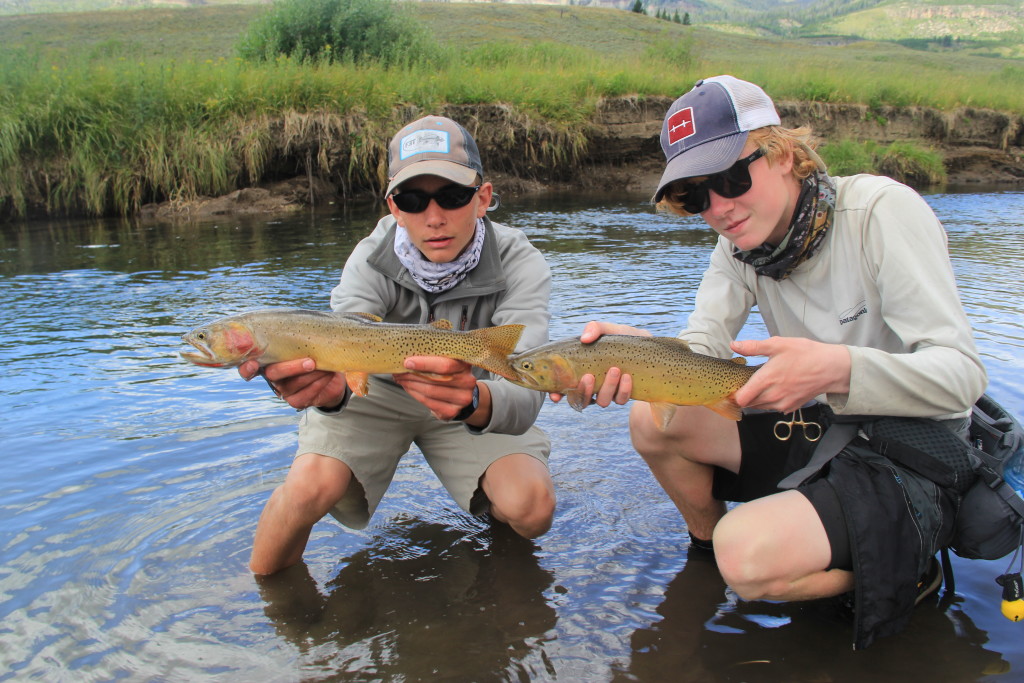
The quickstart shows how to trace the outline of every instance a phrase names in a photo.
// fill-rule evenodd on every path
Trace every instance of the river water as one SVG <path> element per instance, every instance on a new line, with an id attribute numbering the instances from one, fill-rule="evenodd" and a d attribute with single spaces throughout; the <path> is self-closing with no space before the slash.
<path id="1" fill-rule="evenodd" d="M 178 359 L 183 331 L 218 315 L 274 305 L 322 308 L 352 246 L 373 226 L 378 208 L 181 225 L 102 221 L 24 223 L 0 226 L 0 410 L 3 472 L 0 490 L 0 680 L 277 681 L 319 680 L 460 681 L 906 681 L 1023 680 L 1024 626 L 1003 619 L 995 579 L 1009 563 L 955 560 L 957 592 L 916 610 L 908 631 L 853 653 L 850 625 L 820 605 L 739 601 L 721 582 L 711 562 L 687 558 L 683 521 L 629 444 L 625 406 L 576 412 L 547 401 L 538 420 L 555 444 L 551 462 L 559 503 L 553 530 L 530 543 L 460 513 L 416 452 L 407 457 L 369 528 L 353 533 L 328 520 L 315 526 L 304 564 L 259 584 L 246 568 L 256 519 L 273 488 L 282 482 L 291 459 L 297 415 L 258 382 L 246 384 L 234 372 L 196 368 Z M 493 219 L 522 228 L 549 257 L 555 276 L 552 337 L 574 335 L 590 319 L 618 320 L 672 336 L 684 323 L 714 238 L 701 222 L 654 214 L 642 196 L 576 198 L 552 197 L 506 202 Z M 990 394 L 1023 416 L 1024 327 L 1019 300 L 1024 273 L 1024 192 L 927 195 L 946 226 L 960 289 L 991 379 Z M 756 319 L 743 334 L 765 336 Z"/>

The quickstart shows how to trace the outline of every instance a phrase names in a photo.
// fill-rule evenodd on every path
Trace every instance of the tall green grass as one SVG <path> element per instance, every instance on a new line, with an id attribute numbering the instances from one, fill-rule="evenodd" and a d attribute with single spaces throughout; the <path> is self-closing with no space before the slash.
<path id="1" fill-rule="evenodd" d="M 220 194 L 260 178 L 277 151 L 309 134 L 311 129 L 276 130 L 279 120 L 333 120 L 311 159 L 313 173 L 336 174 L 344 185 L 373 186 L 383 178 L 380 163 L 387 138 L 401 123 L 402 107 L 431 112 L 446 104 L 501 104 L 509 109 L 511 118 L 547 132 L 531 140 L 507 139 L 527 153 L 517 166 L 556 166 L 577 160 L 586 146 L 585 131 L 600 97 L 657 90 L 657 79 L 634 59 L 621 62 L 547 42 L 535 46 L 487 45 L 462 51 L 445 50 L 442 63 L 396 67 L 299 61 L 282 57 L 267 63 L 249 64 L 239 59 L 147 62 L 120 57 L 84 61 L 47 59 L 30 50 L 7 52 L 0 65 L 0 97 L 4 113 L 0 129 L 0 173 L 4 189 L 0 213 L 26 215 L 32 197 L 45 198 L 46 213 L 130 214 L 149 201 Z M 332 143 L 358 140 L 345 168 L 333 168 L 324 152 Z"/>
<path id="2" fill-rule="evenodd" d="M 947 109 L 965 105 L 1024 112 L 1024 88 L 1004 85 L 1023 81 L 1020 66 L 1000 60 L 952 60 L 881 44 L 822 49 L 802 43 L 743 38 L 613 10 L 496 5 L 426 4 L 412 6 L 422 22 L 445 42 L 431 62 L 392 67 L 282 58 L 251 65 L 224 53 L 246 26 L 243 15 L 231 14 L 219 36 L 203 23 L 207 42 L 182 50 L 185 33 L 149 33 L 145 12 L 118 12 L 104 31 L 49 44 L 41 38 L 31 43 L 11 42 L 0 20 L 0 134 L 0 215 L 21 216 L 36 208 L 52 213 L 131 214 L 146 202 L 220 194 L 260 179 L 286 155 L 303 159 L 308 171 L 329 176 L 346 188 L 377 187 L 384 176 L 384 144 L 410 112 L 435 111 L 446 105 L 494 104 L 518 125 L 487 132 L 522 157 L 507 160 L 511 170 L 566 167 L 584 155 L 592 116 L 601 97 L 679 95 L 701 77 L 726 72 L 757 82 L 777 99 L 930 106 Z M 158 38 L 175 47 L 171 53 L 154 53 Z M 87 25 L 95 27 L 102 18 L 91 17 Z"/>

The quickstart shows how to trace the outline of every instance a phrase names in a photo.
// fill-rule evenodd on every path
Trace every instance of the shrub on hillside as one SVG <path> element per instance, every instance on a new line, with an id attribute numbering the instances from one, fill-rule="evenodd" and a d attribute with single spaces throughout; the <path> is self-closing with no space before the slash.
<path id="1" fill-rule="evenodd" d="M 279 0 L 269 12 L 252 23 L 240 40 L 236 49 L 242 58 L 251 61 L 270 61 L 282 55 L 305 62 L 317 60 L 358 63 L 370 61 L 390 66 L 411 64 L 430 58 L 437 51 L 426 30 L 392 0 Z"/>
<path id="2" fill-rule="evenodd" d="M 873 141 L 842 140 L 838 142 L 825 144 L 819 151 L 827 164 L 829 175 L 842 176 L 863 173 L 886 175 L 919 189 L 941 186 L 947 181 L 947 175 L 940 153 L 914 142 L 898 141 L 884 147 Z"/>

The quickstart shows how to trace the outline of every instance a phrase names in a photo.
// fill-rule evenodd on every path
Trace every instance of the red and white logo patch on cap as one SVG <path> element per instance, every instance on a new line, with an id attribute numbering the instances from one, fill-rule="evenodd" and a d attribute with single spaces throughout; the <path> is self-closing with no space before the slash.
<path id="1" fill-rule="evenodd" d="M 675 144 L 695 134 L 696 130 L 693 118 L 693 107 L 687 107 L 682 109 L 670 116 L 667 122 L 668 134 L 668 139 L 670 144 Z"/>

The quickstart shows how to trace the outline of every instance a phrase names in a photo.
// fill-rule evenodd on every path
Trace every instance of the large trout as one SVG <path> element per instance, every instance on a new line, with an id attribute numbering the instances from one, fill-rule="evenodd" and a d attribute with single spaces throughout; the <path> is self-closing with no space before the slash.
<path id="1" fill-rule="evenodd" d="M 446 319 L 427 325 L 384 323 L 375 315 L 360 313 L 342 313 L 294 308 L 275 308 L 248 312 L 219 319 L 186 333 L 182 339 L 196 348 L 198 352 L 181 352 L 182 358 L 197 365 L 208 367 L 236 367 L 246 361 L 255 360 L 262 366 L 276 362 L 308 357 L 315 361 L 317 369 L 345 373 L 348 386 L 358 396 L 366 396 L 369 375 L 410 372 L 402 365 L 408 356 L 441 356 L 461 360 L 510 379 L 518 377 L 508 360 L 520 338 L 524 325 L 505 325 L 462 332 L 453 330 Z"/>
<path id="2" fill-rule="evenodd" d="M 591 344 L 583 344 L 576 338 L 555 341 L 515 355 L 511 360 L 518 377 L 510 380 L 518 385 L 541 391 L 565 394 L 574 410 L 582 410 L 586 398 L 576 389 L 583 374 L 593 374 L 599 389 L 609 368 L 616 366 L 633 377 L 632 398 L 649 402 L 657 424 L 664 430 L 678 405 L 702 405 L 731 420 L 740 420 L 741 412 L 733 397 L 736 390 L 743 386 L 758 367 L 748 367 L 742 357 L 726 360 L 693 352 L 686 342 L 675 338 L 620 335 L 604 335 Z"/>

